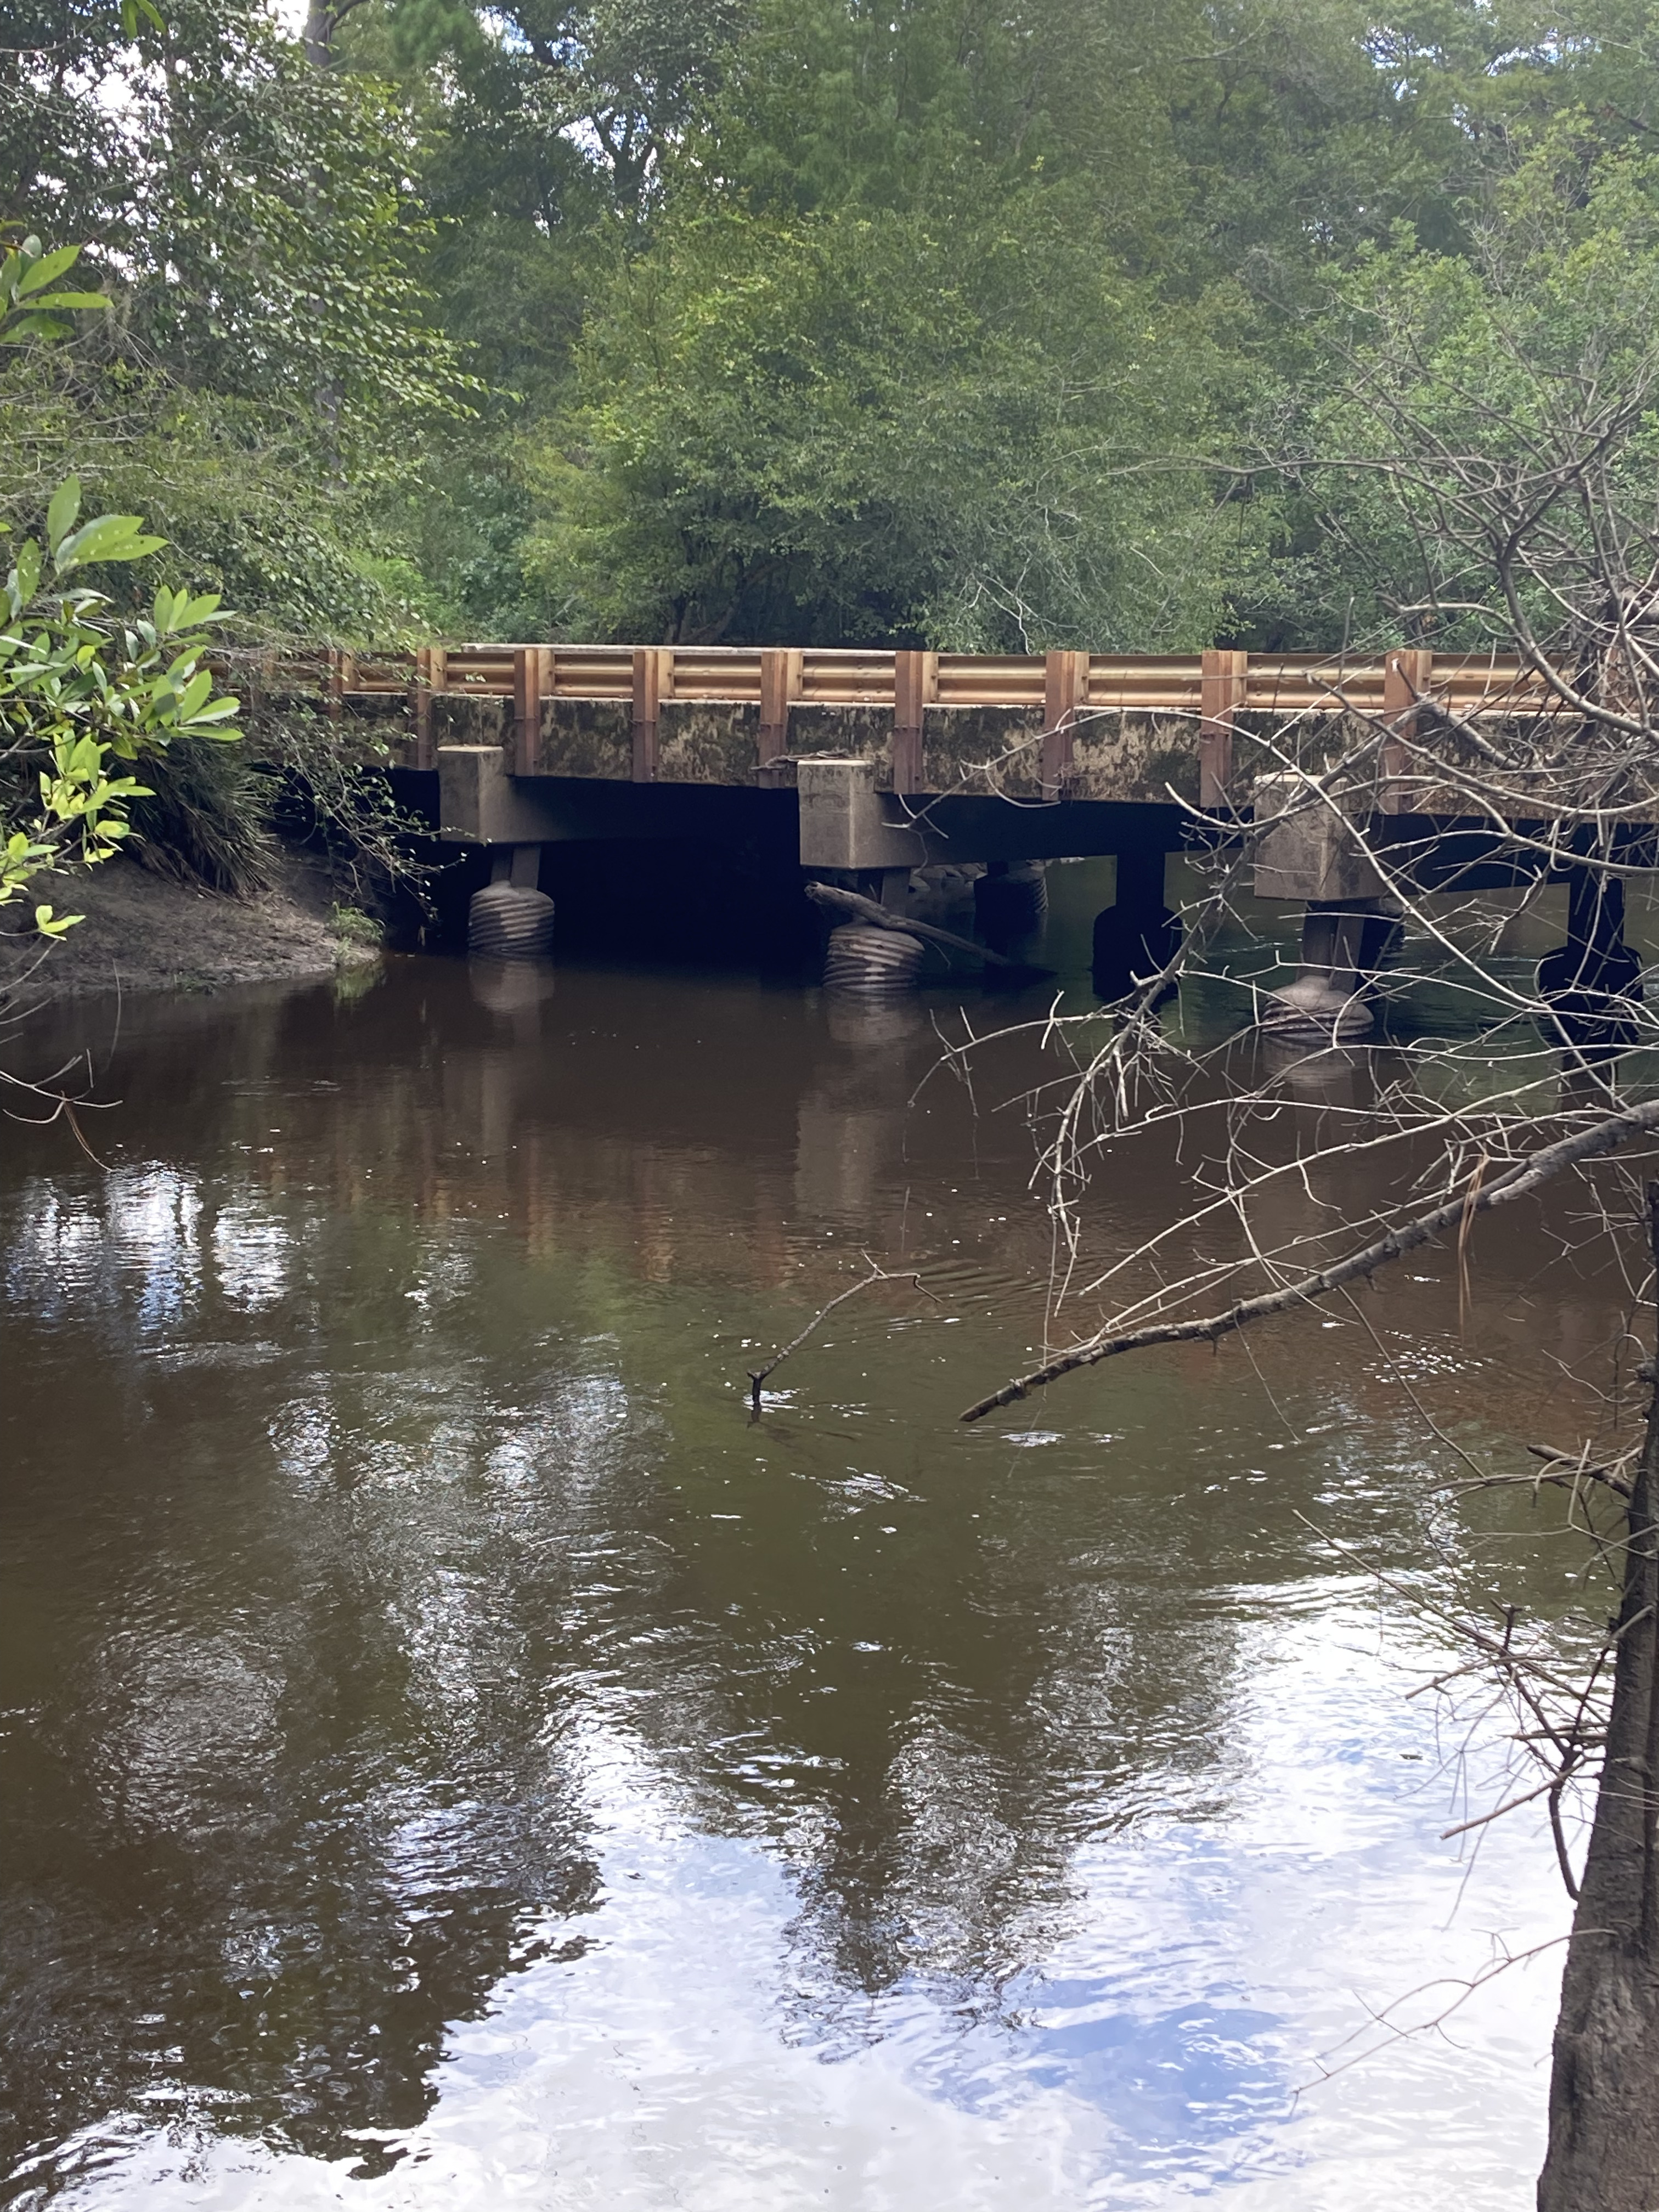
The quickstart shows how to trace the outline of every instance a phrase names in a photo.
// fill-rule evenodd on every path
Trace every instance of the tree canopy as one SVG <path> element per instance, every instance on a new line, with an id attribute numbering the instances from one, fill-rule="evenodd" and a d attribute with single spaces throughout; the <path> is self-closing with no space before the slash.
<path id="1" fill-rule="evenodd" d="M 37 531 L 52 487 L 74 471 L 99 506 L 143 513 L 167 540 L 173 580 L 225 597 L 250 632 L 362 642 L 422 634 L 1172 650 L 1223 641 L 1292 647 L 1468 630 L 1456 576 L 1424 577 L 1419 520 L 1357 465 L 1396 406 L 1425 410 L 1462 445 L 1498 453 L 1596 356 L 1599 392 L 1638 442 L 1649 370 L 1659 16 L 1620 0 L 1546 12 L 1523 0 L 1412 0 L 1387 15 L 1344 0 L 335 0 L 273 17 L 250 0 L 22 0 L 0 70 L 0 218 L 82 255 L 78 277 L 107 297 L 67 343 L 6 348 L 0 516 Z M 107 587 L 154 592 L 143 559 Z"/>

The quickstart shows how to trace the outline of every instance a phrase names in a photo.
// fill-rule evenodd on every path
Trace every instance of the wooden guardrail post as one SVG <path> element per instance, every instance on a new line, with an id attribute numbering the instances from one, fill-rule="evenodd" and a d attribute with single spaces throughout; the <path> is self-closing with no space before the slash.
<path id="1" fill-rule="evenodd" d="M 1434 657 L 1431 649 L 1408 648 L 1389 652 L 1384 659 L 1383 717 L 1389 727 L 1381 747 L 1378 802 L 1380 812 L 1393 815 L 1407 810 L 1407 793 L 1401 781 L 1408 769 L 1407 745 L 1416 732 L 1419 696 L 1428 690 L 1431 679 Z"/>
<path id="2" fill-rule="evenodd" d="M 908 649 L 896 652 L 894 658 L 894 723 L 891 762 L 892 787 L 896 793 L 918 793 L 923 787 L 923 732 L 926 706 L 936 699 L 938 690 L 938 654 L 926 651 Z"/>
<path id="3" fill-rule="evenodd" d="M 338 720 L 343 717 L 345 695 L 356 684 L 356 656 L 338 648 L 331 648 L 328 654 L 327 712 L 331 720 Z"/>
<path id="4" fill-rule="evenodd" d="M 1085 651 L 1050 651 L 1045 658 L 1044 724 L 1042 744 L 1041 780 L 1044 798 L 1057 799 L 1073 757 L 1074 720 L 1087 701 L 1090 657 Z"/>
<path id="5" fill-rule="evenodd" d="M 252 657 L 246 686 L 247 696 L 244 708 L 249 716 L 255 716 L 276 692 L 277 656 L 274 647 L 265 647 Z"/>
<path id="6" fill-rule="evenodd" d="M 1202 653 L 1200 678 L 1200 805 L 1206 808 L 1224 808 L 1230 802 L 1235 714 L 1246 696 L 1248 655 L 1236 649 L 1209 649 Z"/>
<path id="7" fill-rule="evenodd" d="M 408 711 L 414 739 L 416 769 L 430 769 L 436 766 L 433 716 L 433 694 L 445 689 L 447 653 L 443 647 L 422 647 L 415 653 L 413 676 L 408 696 Z"/>
<path id="8" fill-rule="evenodd" d="M 758 758 L 763 766 L 776 759 L 787 750 L 789 708 L 800 691 L 803 660 L 801 650 L 769 647 L 761 653 L 761 702 Z"/>
<path id="9" fill-rule="evenodd" d="M 553 650 L 544 646 L 519 647 L 514 652 L 513 774 L 525 776 L 536 773 L 539 760 L 542 700 L 553 690 Z"/>
<path id="10" fill-rule="evenodd" d="M 657 775 L 659 706 L 663 696 L 672 696 L 672 650 L 666 647 L 636 647 L 633 658 L 632 707 L 632 780 L 636 782 L 654 782 Z"/>

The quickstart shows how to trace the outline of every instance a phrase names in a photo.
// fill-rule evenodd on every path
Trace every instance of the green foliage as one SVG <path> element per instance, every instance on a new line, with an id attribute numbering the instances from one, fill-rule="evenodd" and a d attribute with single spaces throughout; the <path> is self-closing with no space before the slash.
<path id="1" fill-rule="evenodd" d="M 0 259 L 0 343 L 20 344 L 31 339 L 62 337 L 73 327 L 65 318 L 69 311 L 103 309 L 108 303 L 103 294 L 58 289 L 55 281 L 74 265 L 82 249 L 76 245 L 46 252 L 38 237 L 29 236 Z"/>
<path id="2" fill-rule="evenodd" d="M 1624 319 L 1632 216 L 1613 216 L 1613 161 L 1631 194 L 1659 118 L 1659 34 L 1635 0 L 1576 0 L 1565 16 L 1522 0 L 1408 0 L 1390 16 L 1340 0 L 919 0 L 878 11 L 856 0 L 319 0 L 295 40 L 251 0 L 117 8 L 106 0 L 21 0 L 0 68 L 0 211 L 27 225 L 0 279 L 16 342 L 0 349 L 0 512 L 21 528 L 72 469 L 110 513 L 144 513 L 194 590 L 221 592 L 265 633 L 367 643 L 441 632 L 1158 646 L 1210 641 L 1329 646 L 1361 629 L 1387 635 L 1470 589 L 1462 553 L 1437 580 L 1411 576 L 1423 514 L 1361 474 L 1377 423 L 1342 398 L 1368 375 L 1398 400 L 1425 376 L 1429 413 L 1449 408 L 1457 341 L 1485 355 L 1568 343 L 1596 286 Z M 73 260 L 39 248 L 46 233 L 92 239 L 100 293 L 64 291 Z M 149 561 L 124 558 L 100 582 L 136 606 L 157 581 Z M 1464 410 L 1460 436 L 1503 438 Z"/>
<path id="3" fill-rule="evenodd" d="M 395 434 L 415 421 L 463 416 L 468 404 L 459 346 L 437 326 L 422 276 L 433 226 L 410 198 L 409 115 L 392 89 L 362 76 L 318 71 L 247 0 L 173 0 L 164 38 L 147 30 L 131 47 L 88 39 L 82 64 L 119 89 L 120 122 L 112 127 L 74 101 L 77 130 L 64 131 L 61 73 L 18 71 L 6 144 L 21 203 L 54 205 L 58 233 L 92 238 L 120 298 L 107 362 L 129 374 L 141 359 L 191 388 L 238 399 L 262 414 L 265 433 L 354 477 L 402 464 Z"/>
<path id="4" fill-rule="evenodd" d="M 270 885 L 274 850 L 268 827 L 272 793 L 270 773 L 248 758 L 249 747 L 188 738 L 173 741 L 164 751 L 147 754 L 143 772 L 148 790 L 132 799 L 127 811 L 131 830 L 123 850 L 147 871 L 170 879 L 240 898 L 250 897 Z"/>
<path id="5" fill-rule="evenodd" d="M 1298 460 L 1296 506 L 1310 556 L 1302 563 L 1304 618 L 1376 641 L 1407 635 L 1445 647 L 1504 645 L 1521 629 L 1546 637 L 1566 626 L 1579 593 L 1612 589 L 1608 543 L 1632 558 L 1650 533 L 1653 473 L 1659 453 L 1659 161 L 1642 152 L 1598 147 L 1587 118 L 1566 113 L 1536 134 L 1499 188 L 1465 253 L 1427 252 L 1407 230 L 1332 270 L 1298 386 L 1287 389 L 1273 443 Z"/>
<path id="6" fill-rule="evenodd" d="M 336 903 L 331 911 L 331 927 L 337 936 L 348 944 L 367 948 L 379 948 L 386 939 L 384 926 L 357 907 Z"/>
<path id="7" fill-rule="evenodd" d="M 1460 1 L 1389 24 L 1337 0 L 1261 0 L 1232 11 L 1105 9 L 1094 0 L 989 13 L 931 0 L 880 14 L 830 0 L 755 1 L 739 50 L 720 72 L 706 70 L 648 222 L 592 289 L 567 396 L 538 410 L 519 446 L 536 508 L 523 553 L 561 634 L 818 641 L 906 638 L 980 649 L 1068 642 L 1151 651 L 1225 638 L 1316 646 L 1340 642 L 1357 615 L 1344 555 L 1326 541 L 1335 508 L 1251 469 L 1265 419 L 1277 433 L 1341 386 L 1340 280 L 1405 249 L 1470 268 L 1522 145 L 1597 45 L 1595 34 L 1554 46 L 1545 27 Z"/>
<path id="8" fill-rule="evenodd" d="M 217 611 L 217 597 L 160 588 L 147 615 L 115 620 L 105 595 L 70 580 L 77 568 L 137 560 L 160 545 L 132 515 L 102 515 L 80 525 L 81 484 L 70 478 L 53 494 L 43 538 L 22 540 L 0 599 L 0 771 L 14 797 L 5 809 L 0 856 L 0 905 L 22 896 L 43 871 L 71 861 L 91 866 L 110 857 L 130 833 L 129 807 L 148 787 L 128 769 L 179 739 L 234 740 L 237 700 L 216 695 L 204 658 L 208 640 L 202 625 Z M 34 908 L 35 925 L 46 935 L 60 934 L 76 917 L 58 917 L 44 902 Z"/>
<path id="9" fill-rule="evenodd" d="M 527 448 L 527 469 L 544 507 L 528 554 L 568 629 L 697 640 L 921 638 L 981 650 L 1096 640 L 1179 647 L 1206 636 L 1223 612 L 1212 493 L 1200 471 L 1138 467 L 1152 437 L 1200 444 L 1218 370 L 1210 335 L 1198 313 L 1161 312 L 1149 286 L 1121 277 L 1068 238 L 1041 194 L 975 233 L 896 211 L 762 221 L 732 205 L 665 220 L 653 250 L 627 264 L 588 323 L 567 440 Z M 1138 556 L 1136 544 L 1157 537 L 1157 566 Z"/>
<path id="10" fill-rule="evenodd" d="M 301 703 L 260 715 L 257 732 L 259 756 L 276 774 L 268 813 L 274 824 L 325 855 L 343 903 L 369 911 L 383 906 L 395 890 L 429 912 L 431 884 L 438 870 L 422 850 L 427 826 L 400 806 L 384 769 L 386 751 L 359 743 L 348 750 L 339 744 L 337 725 Z"/>
<path id="11" fill-rule="evenodd" d="M 109 312 L 64 348 L 18 347 L 0 365 L 0 397 L 10 433 L 0 454 L 0 511 L 18 526 L 37 509 L 44 488 L 73 468 L 110 507 L 137 506 L 155 519 L 193 585 L 231 594 L 246 622 L 282 635 L 394 635 L 428 611 L 381 580 L 387 538 L 379 506 L 417 472 L 434 446 L 465 430 L 483 393 L 465 368 L 465 341 L 444 330 L 428 279 L 436 232 L 410 185 L 417 156 L 408 106 L 392 88 L 357 73 L 317 71 L 258 5 L 174 0 L 163 33 L 146 15 L 128 41 L 111 13 L 41 20 L 35 59 L 24 42 L 0 60 L 0 207 L 52 210 L 54 228 L 94 240 Z M 25 303 L 54 297 L 27 249 L 8 260 L 0 283 L 46 285 Z M 35 338 L 63 331 L 31 313 L 18 327 Z M 148 591 L 153 570 L 109 582 Z"/>
<path id="12" fill-rule="evenodd" d="M 929 0 L 882 11 L 820 0 L 757 0 L 738 64 L 703 104 L 702 142 L 693 149 L 697 172 L 736 186 L 756 210 L 925 210 L 935 225 L 949 226 L 964 207 L 976 222 L 1038 183 L 1064 190 L 1079 220 L 1103 238 L 1106 252 L 1145 264 L 1169 252 L 1184 198 L 1170 99 L 1187 57 L 1212 42 L 1205 9 L 1185 0 L 1155 7 L 1142 0 L 1050 0 L 993 9 Z"/>

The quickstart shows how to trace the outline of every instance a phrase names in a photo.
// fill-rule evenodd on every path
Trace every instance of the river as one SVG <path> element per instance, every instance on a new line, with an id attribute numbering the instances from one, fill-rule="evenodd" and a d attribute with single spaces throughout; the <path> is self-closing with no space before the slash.
<path id="1" fill-rule="evenodd" d="M 1381 2204 L 1487 2212 L 1526 2203 L 1540 2151 L 1559 1947 L 1480 1985 L 1436 2033 L 1387 2032 L 1439 2014 L 1500 1954 L 1555 1942 L 1568 1910 L 1534 1809 L 1459 1839 L 1441 1832 L 1498 1802 L 1510 1721 L 1409 1694 L 1462 1652 L 1431 1607 L 1512 1597 L 1559 1611 L 1579 1561 L 1529 1507 L 1448 1493 L 1457 1468 L 1399 1388 L 1400 1373 L 1463 1448 L 1513 1467 L 1528 1437 L 1572 1441 L 1583 1407 L 1553 1355 L 1591 1371 L 1620 1323 L 1617 1285 L 1536 1266 L 1518 1225 L 1482 1232 L 1466 1322 L 1443 1255 L 1378 1295 L 1379 1334 L 1316 1315 L 1273 1325 L 1250 1349 L 1157 1353 L 1085 1375 L 971 1429 L 957 1413 L 1022 1365 L 1041 1334 L 1048 1239 L 1019 1091 L 1041 1050 L 1030 1038 L 988 1054 L 972 1091 L 933 1066 L 950 994 L 905 1017 L 839 1012 L 799 983 L 687 972 L 473 972 L 460 960 L 405 957 L 334 986 L 78 1005 L 38 1018 L 9 1051 L 41 1070 L 89 1048 L 104 1108 L 47 1128 L 6 1127 L 0 1186 L 5 1326 L 1 1887 L 8 2032 L 4 2202 L 97 2207 L 604 2208 L 604 2212 L 1168 2207 L 1212 2197 L 1243 2212 Z M 1096 1183 L 1091 1235 L 1109 1250 L 1181 1209 L 1192 1170 L 1173 1153 Z M 754 1420 L 744 1374 L 863 1269 L 862 1254 L 922 1278 L 860 1295 L 789 1360 Z"/>

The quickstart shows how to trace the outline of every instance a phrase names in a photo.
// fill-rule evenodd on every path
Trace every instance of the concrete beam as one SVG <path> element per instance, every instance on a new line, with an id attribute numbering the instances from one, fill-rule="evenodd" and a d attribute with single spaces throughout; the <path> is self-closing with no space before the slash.
<path id="1" fill-rule="evenodd" d="M 548 835 L 545 808 L 538 797 L 523 793 L 508 773 L 501 745 L 444 745 L 436 749 L 440 800 L 439 834 L 443 838 L 462 842 L 514 845 L 542 842 Z"/>
<path id="2" fill-rule="evenodd" d="M 716 845 L 762 838 L 793 847 L 796 807 L 793 791 L 714 785 L 635 784 L 610 778 L 514 777 L 500 744 L 437 747 L 438 837 L 455 842 L 494 847 L 561 842 L 706 838 Z"/>
<path id="3" fill-rule="evenodd" d="M 1358 846 L 1354 831 L 1340 815 L 1310 797 L 1301 779 L 1284 774 L 1258 776 L 1254 793 L 1255 820 L 1271 823 L 1256 848 L 1254 894 L 1261 898 L 1340 902 L 1376 898 L 1384 889 L 1381 878 Z"/>
<path id="4" fill-rule="evenodd" d="M 1025 807 L 984 794 L 951 794 L 927 802 L 927 833 L 906 826 L 903 802 L 873 787 L 878 763 L 868 757 L 808 756 L 790 765 L 788 783 L 747 787 L 668 782 L 641 786 L 609 777 L 514 777 L 500 743 L 436 747 L 436 835 L 447 841 L 488 845 L 667 837 L 729 840 L 759 835 L 789 840 L 804 866 L 860 872 L 939 861 L 1012 860 L 1180 848 L 1183 819 L 1176 807 L 1091 800 Z M 432 808 L 416 775 L 399 771 L 419 811 Z"/>
<path id="5" fill-rule="evenodd" d="M 925 839 L 904 825 L 901 801 L 875 789 L 875 763 L 872 759 L 815 757 L 799 759 L 796 775 L 799 830 L 799 858 L 802 866 L 857 872 L 883 869 L 907 869 L 924 865 L 928 857 Z"/>

